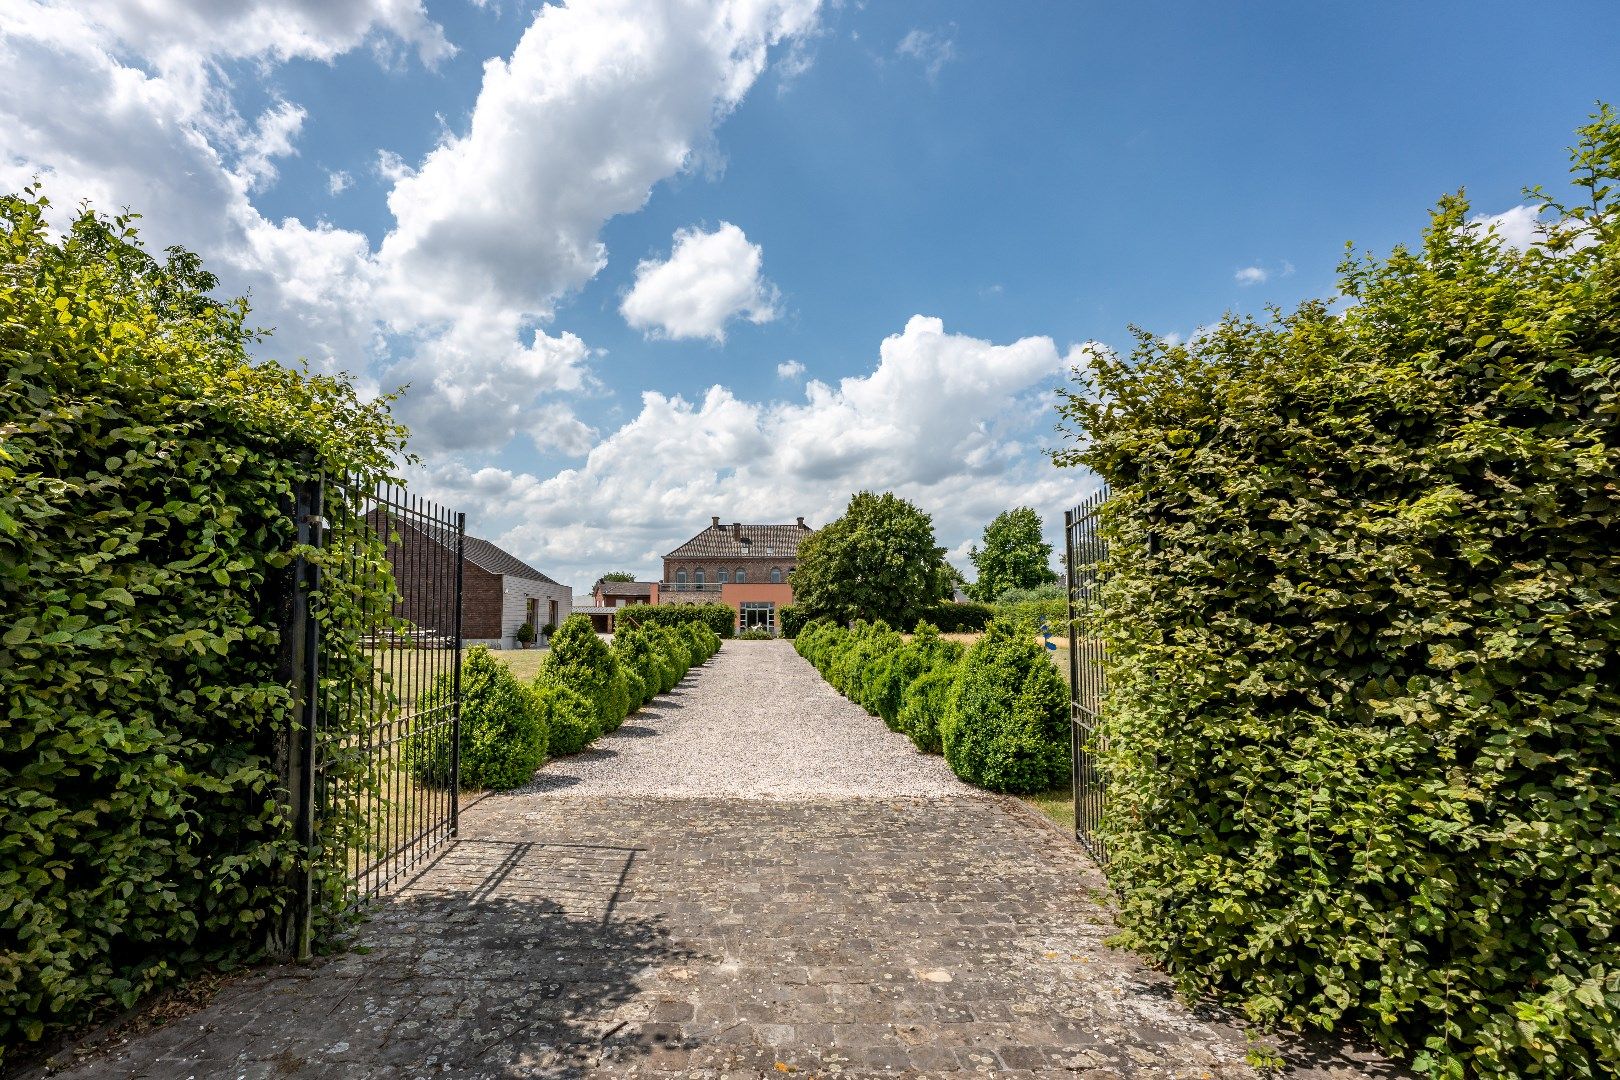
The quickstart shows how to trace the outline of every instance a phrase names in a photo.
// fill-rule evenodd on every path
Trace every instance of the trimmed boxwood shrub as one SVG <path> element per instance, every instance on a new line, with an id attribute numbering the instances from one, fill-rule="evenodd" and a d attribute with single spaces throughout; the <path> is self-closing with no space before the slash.
<path id="1" fill-rule="evenodd" d="M 1103 518 L 1111 546 L 1101 614 L 1087 627 L 1108 645 L 1106 832 L 1128 938 L 1164 964 L 1186 994 L 1218 993 L 1260 1021 L 1334 1029 L 1357 1024 L 1434 1077 L 1620 1076 L 1620 395 L 1620 122 L 1608 107 L 1580 134 L 1571 206 L 1532 191 L 1546 229 L 1528 248 L 1514 248 L 1476 222 L 1461 196 L 1442 200 L 1418 249 L 1344 263 L 1339 287 L 1348 308 L 1313 301 L 1263 324 L 1234 316 L 1182 346 L 1143 333 L 1129 361 L 1102 356 L 1063 408 L 1085 448 L 1064 457 L 1091 467 L 1114 487 Z"/>
<path id="2" fill-rule="evenodd" d="M 391 474 L 404 432 L 388 418 L 388 397 L 362 401 L 347 381 L 252 361 L 246 303 L 213 298 L 217 282 L 193 255 L 176 248 L 161 262 L 142 249 L 131 221 L 77 212 L 65 237 L 47 223 L 47 201 L 33 190 L 0 198 L 0 713 L 0 1069 L 10 1053 L 186 977 L 204 964 L 233 965 L 261 952 L 279 924 L 285 897 L 281 876 L 300 858 L 280 784 L 275 739 L 287 722 L 288 693 L 277 673 L 276 599 L 295 538 L 286 501 L 296 481 L 321 471 L 358 477 L 360 488 Z M 346 816 L 320 823 L 332 857 L 317 867 L 316 932 L 325 935 L 339 922 L 352 821 Z M 350 556 L 371 564 L 363 591 L 329 599 L 331 605 L 384 605 L 391 583 L 376 536 L 353 535 Z M 335 675 L 369 698 L 380 690 L 355 643 L 331 641 Z M 365 790 L 367 762 L 345 754 L 331 766 L 345 790 Z"/>
<path id="3" fill-rule="evenodd" d="M 902 648 L 891 651 L 876 662 L 870 685 L 873 708 L 891 730 L 904 731 L 899 718 L 916 681 L 937 668 L 953 665 L 963 652 L 961 644 L 941 638 L 938 629 L 925 622 L 919 624 L 911 640 Z M 934 733 L 929 746 L 918 746 L 931 752 L 939 752 L 937 733 L 937 714 L 928 726 Z"/>
<path id="4" fill-rule="evenodd" d="M 1022 793 L 1050 790 L 1066 779 L 1070 770 L 1069 700 L 1067 688 L 1043 647 L 1016 628 L 992 622 L 984 636 L 965 653 L 939 732 L 945 757 L 958 778 L 993 791 Z"/>
<path id="5" fill-rule="evenodd" d="M 621 659 L 619 665 L 620 673 L 625 682 L 628 703 L 627 714 L 633 714 L 641 709 L 647 699 L 646 684 L 639 673 L 625 665 Z"/>
<path id="6" fill-rule="evenodd" d="M 691 622 L 701 623 L 709 627 L 719 638 L 728 639 L 734 635 L 737 612 L 729 605 L 721 603 L 688 604 L 628 605 L 615 610 L 616 625 L 666 626 L 671 627 Z"/>
<path id="7" fill-rule="evenodd" d="M 635 673 L 641 682 L 641 699 L 636 706 L 648 702 L 665 689 L 667 655 L 660 652 L 654 630 L 642 627 L 623 627 L 615 633 L 612 648 L 626 668 Z"/>
<path id="8" fill-rule="evenodd" d="M 628 711 L 628 689 L 618 670 L 616 659 L 609 647 L 596 633 L 588 616 L 576 614 L 565 619 L 552 639 L 549 653 L 542 665 L 540 677 L 546 682 L 571 688 L 592 702 L 597 714 L 597 733 L 612 731 L 621 723 Z"/>
<path id="9" fill-rule="evenodd" d="M 554 756 L 574 754 L 588 746 L 599 734 L 597 711 L 593 703 L 572 688 L 547 681 L 543 675 L 535 680 L 532 689 L 549 731 L 550 753 Z"/>
<path id="10" fill-rule="evenodd" d="M 528 782 L 545 760 L 549 739 L 544 712 L 531 689 L 518 681 L 506 666 L 494 658 L 488 649 L 480 645 L 470 650 L 462 663 L 462 700 L 460 730 L 460 787 L 469 790 L 510 790 Z M 404 748 L 404 763 L 419 781 L 435 786 L 449 786 L 452 740 L 443 731 L 431 730 L 410 737 Z M 452 676 L 440 673 L 419 699 L 418 707 L 425 710 L 452 699 Z"/>
<path id="11" fill-rule="evenodd" d="M 943 749 L 940 736 L 940 725 L 948 708 L 951 693 L 957 677 L 957 664 L 943 658 L 913 681 L 909 686 L 896 720 L 896 728 L 909 737 L 918 749 L 926 753 L 940 754 Z"/>

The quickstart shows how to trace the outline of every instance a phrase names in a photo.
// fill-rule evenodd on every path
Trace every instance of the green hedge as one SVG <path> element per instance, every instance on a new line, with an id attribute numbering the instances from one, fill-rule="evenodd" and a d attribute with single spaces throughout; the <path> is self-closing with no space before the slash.
<path id="1" fill-rule="evenodd" d="M 1103 612 L 1091 627 L 1109 647 L 1107 834 L 1129 939 L 1165 964 L 1185 993 L 1222 995 L 1261 1021 L 1323 1027 L 1359 1026 L 1433 1076 L 1590 1077 L 1620 1074 L 1620 438 L 1620 125 L 1608 109 L 1583 133 L 1575 173 L 1580 189 L 1570 210 L 1536 194 L 1550 229 L 1539 244 L 1517 251 L 1473 223 L 1461 196 L 1442 201 L 1418 249 L 1344 263 L 1339 290 L 1353 302 L 1341 312 L 1314 301 L 1262 324 L 1234 316 L 1182 346 L 1144 334 L 1129 362 L 1103 356 L 1063 408 L 1087 448 L 1069 455 L 1114 485 L 1104 522 L 1112 546 Z"/>
<path id="2" fill-rule="evenodd" d="M 982 632 L 995 616 L 995 609 L 991 605 L 975 602 L 940 604 L 929 610 L 925 620 L 945 633 L 969 633 Z"/>
<path id="3" fill-rule="evenodd" d="M 547 728 L 550 752 L 554 757 L 577 753 L 589 745 L 599 733 L 599 721 L 594 702 L 570 687 L 544 681 L 544 677 L 538 677 L 530 687 Z"/>
<path id="4" fill-rule="evenodd" d="M 231 965 L 258 954 L 280 921 L 283 877 L 297 858 L 274 756 L 276 733 L 284 729 L 289 694 L 277 676 L 275 604 L 294 542 L 286 501 L 296 481 L 320 468 L 376 479 L 388 474 L 404 434 L 388 417 L 386 399 L 363 404 L 348 383 L 249 360 L 245 304 L 211 299 L 216 283 L 194 256 L 174 248 L 162 263 L 144 252 L 129 221 L 79 212 L 64 239 L 45 225 L 45 199 L 27 192 L 0 198 L 0 708 L 0 1068 L 7 1054 L 176 981 L 204 964 Z M 390 585 L 375 536 L 354 536 L 352 550 L 376 567 L 372 592 L 337 598 L 336 603 L 376 604 Z M 334 923 L 345 866 L 318 866 L 317 931 Z M 375 685 L 361 653 L 352 649 L 333 664 L 368 695 Z M 341 859 L 351 820 L 322 823 Z M 341 761 L 346 785 L 363 790 L 370 778 Z"/>
<path id="5" fill-rule="evenodd" d="M 779 608 L 777 612 L 779 633 L 783 637 L 789 639 L 795 638 L 803 627 L 808 623 L 808 613 L 803 609 L 795 605 L 789 604 Z"/>
<path id="6" fill-rule="evenodd" d="M 710 628 L 719 638 L 728 639 L 734 635 L 737 613 L 730 605 L 718 603 L 689 604 L 627 605 L 615 611 L 616 625 L 639 625 L 676 626 L 692 622 L 702 623 Z"/>

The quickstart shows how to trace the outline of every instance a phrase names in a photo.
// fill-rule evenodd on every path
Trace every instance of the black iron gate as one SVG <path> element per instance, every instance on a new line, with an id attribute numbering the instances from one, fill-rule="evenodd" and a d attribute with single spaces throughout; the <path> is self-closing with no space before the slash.
<path id="1" fill-rule="evenodd" d="M 309 861 L 296 877 L 286 948 L 301 957 L 310 955 L 313 910 L 349 910 L 381 892 L 458 831 L 463 517 L 396 487 L 325 476 L 299 486 L 295 509 L 301 553 L 292 572 L 296 585 L 283 623 L 296 710 L 286 759 L 296 836 Z"/>
<path id="2" fill-rule="evenodd" d="M 1100 510 L 1110 494 L 1105 486 L 1065 513 L 1066 560 L 1068 595 L 1073 800 L 1076 838 L 1105 870 L 1107 866 L 1107 848 L 1100 834 L 1107 785 L 1097 759 L 1107 739 L 1099 727 L 1103 685 L 1103 648 L 1093 629 L 1091 617 L 1099 600 L 1101 567 L 1107 551 L 1098 529 Z"/>

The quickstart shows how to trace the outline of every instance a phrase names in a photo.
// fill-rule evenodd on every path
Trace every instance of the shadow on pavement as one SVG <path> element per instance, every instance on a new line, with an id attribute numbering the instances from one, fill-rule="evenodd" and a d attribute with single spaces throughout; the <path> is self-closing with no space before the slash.
<path id="1" fill-rule="evenodd" d="M 674 946 L 659 919 L 628 916 L 618 908 L 637 853 L 633 848 L 463 839 L 375 911 L 351 951 L 305 967 L 280 967 L 221 993 L 212 1005 L 184 1022 L 139 1038 L 67 1076 L 122 1076 L 368 1074 L 402 1068 L 496 1077 L 581 1075 L 593 1069 L 614 1069 L 684 1045 L 679 1025 L 655 1022 L 655 1003 L 640 999 L 642 982 L 655 970 L 691 959 L 690 952 Z"/>

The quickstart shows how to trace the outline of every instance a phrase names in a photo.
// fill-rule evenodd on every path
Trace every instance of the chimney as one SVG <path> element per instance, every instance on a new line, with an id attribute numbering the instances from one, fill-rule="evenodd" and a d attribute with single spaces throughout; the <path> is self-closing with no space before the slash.
<path id="1" fill-rule="evenodd" d="M 720 528 L 720 520 L 718 515 L 713 515 L 711 519 L 712 521 L 712 528 L 716 529 Z"/>
<path id="2" fill-rule="evenodd" d="M 805 521 L 805 519 L 802 515 L 797 517 L 797 524 L 799 528 L 803 529 L 807 528 Z"/>
<path id="3" fill-rule="evenodd" d="M 740 540 L 740 522 L 734 522 L 731 527 L 733 535 Z"/>

